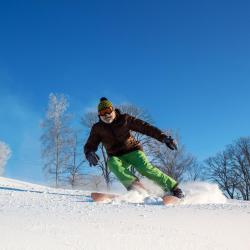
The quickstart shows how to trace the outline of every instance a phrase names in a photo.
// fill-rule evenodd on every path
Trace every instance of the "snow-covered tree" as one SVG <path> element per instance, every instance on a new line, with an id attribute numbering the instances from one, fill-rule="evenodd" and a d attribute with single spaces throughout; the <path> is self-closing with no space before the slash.
<path id="1" fill-rule="evenodd" d="M 6 166 L 6 164 L 11 155 L 11 151 L 8 145 L 5 143 L 1 141 L 0 142 L 0 175 L 3 175 L 5 166 Z"/>
<path id="2" fill-rule="evenodd" d="M 70 158 L 66 168 L 67 174 L 67 181 L 71 186 L 72 188 L 83 185 L 83 165 L 85 161 L 83 158 L 82 148 L 83 142 L 81 139 L 81 135 L 80 137 L 82 131 L 78 130 L 79 131 L 75 130 L 73 134 L 72 146 L 70 150 Z"/>
<path id="3" fill-rule="evenodd" d="M 44 171 L 47 176 L 51 178 L 55 181 L 55 186 L 57 187 L 64 177 L 71 155 L 70 151 L 73 144 L 73 134 L 72 130 L 70 126 L 71 119 L 71 115 L 67 111 L 69 105 L 68 101 L 65 95 L 61 94 L 55 94 L 51 93 L 49 96 L 48 108 L 45 119 L 43 120 L 42 125 L 43 133 L 41 137 L 42 149 L 42 156 L 45 162 L 44 165 Z"/>

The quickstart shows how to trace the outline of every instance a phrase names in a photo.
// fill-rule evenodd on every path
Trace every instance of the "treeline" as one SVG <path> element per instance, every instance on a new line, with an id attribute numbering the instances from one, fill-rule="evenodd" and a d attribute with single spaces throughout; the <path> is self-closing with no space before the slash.
<path id="1" fill-rule="evenodd" d="M 237 199 L 250 200 L 250 137 L 242 137 L 235 141 L 231 144 L 227 146 L 224 150 L 213 157 L 211 157 L 205 161 L 207 178 L 214 182 L 218 184 L 221 190 L 223 190 L 225 194 L 228 198 Z"/>
<path id="2" fill-rule="evenodd" d="M 108 158 L 105 150 L 102 144 L 99 145 L 98 154 L 100 158 L 97 168 L 90 168 L 83 154 L 83 147 L 93 124 L 99 120 L 97 111 L 90 111 L 77 118 L 68 111 L 69 104 L 68 99 L 64 94 L 50 94 L 47 111 L 44 119 L 41 125 L 42 129 L 41 143 L 42 147 L 42 157 L 44 161 L 43 171 L 48 179 L 55 187 L 69 185 L 73 188 L 78 187 L 83 187 L 91 189 L 110 188 L 116 180 L 109 170 L 107 163 Z M 186 151 L 177 132 L 171 131 L 171 133 L 177 140 L 179 146 L 179 150 L 174 152 L 170 150 L 163 144 L 151 138 L 141 134 L 133 132 L 135 137 L 142 145 L 148 157 L 153 164 L 167 174 L 175 178 L 178 182 L 198 180 L 210 180 L 219 184 L 220 187 L 228 197 L 249 200 L 249 176 L 250 169 L 249 165 L 250 161 L 249 153 L 250 151 L 249 138 L 243 138 L 231 145 L 222 153 L 210 158 L 203 163 L 199 163 L 195 157 Z M 134 105 L 128 104 L 117 106 L 122 113 L 126 113 L 146 121 L 154 125 L 154 123 L 148 112 Z M 135 170 L 131 165 L 131 171 L 138 175 Z M 78 126 L 72 124 L 76 124 L 77 119 L 79 122 Z"/>

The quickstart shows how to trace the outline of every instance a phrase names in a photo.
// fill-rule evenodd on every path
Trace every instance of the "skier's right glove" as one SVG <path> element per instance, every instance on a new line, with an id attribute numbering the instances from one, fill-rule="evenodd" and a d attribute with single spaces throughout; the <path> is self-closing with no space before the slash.
<path id="1" fill-rule="evenodd" d="M 169 148 L 172 150 L 177 150 L 178 148 L 177 143 L 171 136 L 167 135 L 166 136 L 163 140 L 163 144 L 164 142 L 167 146 Z"/>
<path id="2" fill-rule="evenodd" d="M 90 166 L 96 166 L 98 164 L 99 158 L 97 154 L 93 151 L 92 151 L 88 153 L 87 152 L 86 158 L 88 161 Z"/>

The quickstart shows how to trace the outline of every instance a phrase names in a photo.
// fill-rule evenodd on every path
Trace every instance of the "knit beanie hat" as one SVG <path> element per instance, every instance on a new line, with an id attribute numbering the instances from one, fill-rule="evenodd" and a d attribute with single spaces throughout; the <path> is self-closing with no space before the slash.
<path id="1" fill-rule="evenodd" d="M 107 98 L 103 97 L 101 99 L 100 97 L 100 102 L 98 106 L 98 111 L 102 111 L 101 110 L 114 106 L 112 104 Z"/>

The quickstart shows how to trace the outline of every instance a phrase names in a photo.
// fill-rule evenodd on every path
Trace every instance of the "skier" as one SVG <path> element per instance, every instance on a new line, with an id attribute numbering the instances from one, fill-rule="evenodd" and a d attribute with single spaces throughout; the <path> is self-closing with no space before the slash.
<path id="1" fill-rule="evenodd" d="M 130 131 L 135 131 L 146 135 L 156 139 L 161 142 L 166 144 L 166 146 L 172 150 L 177 150 L 177 144 L 172 137 L 163 133 L 162 131 L 146 122 L 136 118 L 127 114 L 121 114 L 120 109 L 115 109 L 110 101 L 106 98 L 102 97 L 98 106 L 98 110 L 99 122 L 95 123 L 92 128 L 88 139 L 84 147 L 84 151 L 86 158 L 91 166 L 95 166 L 98 164 L 99 158 L 96 153 L 99 143 L 103 143 L 108 155 L 108 167 L 124 186 L 128 190 L 142 188 L 143 187 L 138 178 L 129 171 L 129 166 L 131 165 L 142 175 L 153 181 L 163 188 L 164 191 L 169 192 L 174 196 L 179 198 L 183 198 L 184 194 L 178 186 L 177 182 L 169 176 L 164 173 L 150 163 L 145 155 L 139 142 L 131 135 Z"/>

